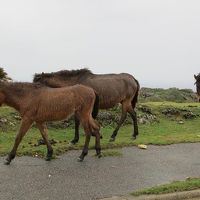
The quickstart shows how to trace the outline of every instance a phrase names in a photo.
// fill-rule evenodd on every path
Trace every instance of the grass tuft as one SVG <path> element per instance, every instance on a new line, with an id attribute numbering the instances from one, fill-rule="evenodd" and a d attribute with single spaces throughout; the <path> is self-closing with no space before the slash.
<path id="1" fill-rule="evenodd" d="M 115 150 L 105 150 L 102 152 L 102 156 L 105 157 L 119 157 L 123 155 L 121 151 Z"/>

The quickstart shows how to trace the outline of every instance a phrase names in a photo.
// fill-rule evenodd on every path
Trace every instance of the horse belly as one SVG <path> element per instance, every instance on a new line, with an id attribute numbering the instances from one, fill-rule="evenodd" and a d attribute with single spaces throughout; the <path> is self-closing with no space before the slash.
<path id="1" fill-rule="evenodd" d="M 118 104 L 122 102 L 125 97 L 121 95 L 122 96 L 118 95 L 120 96 L 115 95 L 114 97 L 114 95 L 112 96 L 106 95 L 108 96 L 104 96 L 100 97 L 100 106 L 99 104 L 100 109 L 107 109 L 112 108 Z"/>
<path id="2" fill-rule="evenodd" d="M 109 101 L 104 102 L 100 101 L 100 106 L 99 104 L 100 109 L 107 109 L 112 108 L 117 105 L 117 102 L 107 102 Z"/>
<path id="3" fill-rule="evenodd" d="M 37 114 L 37 121 L 57 121 L 65 119 L 69 117 L 74 113 L 74 109 L 72 105 L 71 107 L 66 105 L 67 106 L 59 106 L 53 105 L 55 106 L 51 106 L 44 108 L 44 107 L 39 110 Z"/>

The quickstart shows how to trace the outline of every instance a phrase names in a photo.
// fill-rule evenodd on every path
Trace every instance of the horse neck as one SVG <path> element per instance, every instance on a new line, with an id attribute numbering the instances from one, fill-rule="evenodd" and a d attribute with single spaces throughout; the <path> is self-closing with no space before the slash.
<path id="1" fill-rule="evenodd" d="M 4 103 L 9 106 L 14 108 L 18 111 L 20 111 L 22 107 L 23 104 L 24 106 L 23 100 L 24 102 L 25 98 L 24 95 L 20 95 L 16 93 L 11 89 L 7 88 L 6 87 L 3 91 L 5 95 L 5 101 Z"/>

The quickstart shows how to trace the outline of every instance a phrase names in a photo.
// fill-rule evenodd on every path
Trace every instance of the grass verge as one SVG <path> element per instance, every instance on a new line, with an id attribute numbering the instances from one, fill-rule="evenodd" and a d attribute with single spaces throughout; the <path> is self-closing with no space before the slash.
<path id="1" fill-rule="evenodd" d="M 157 186 L 150 188 L 139 191 L 137 191 L 130 194 L 134 196 L 149 195 L 153 195 L 164 194 L 178 192 L 185 191 L 189 191 L 193 190 L 198 189 L 200 188 L 200 178 L 190 178 L 183 181 L 175 181 L 169 184 L 165 184 L 163 185 Z"/>

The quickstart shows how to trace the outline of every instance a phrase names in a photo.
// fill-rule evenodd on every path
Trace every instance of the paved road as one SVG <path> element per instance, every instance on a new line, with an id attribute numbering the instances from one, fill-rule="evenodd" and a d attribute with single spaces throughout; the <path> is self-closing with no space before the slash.
<path id="1" fill-rule="evenodd" d="M 18 157 L 8 166 L 3 165 L 4 158 L 0 158 L 0 199 L 3 200 L 74 200 L 92 200 L 115 195 L 126 194 L 132 191 L 159 184 L 170 182 L 176 180 L 184 179 L 188 177 L 200 177 L 200 144 L 182 144 L 166 146 L 148 146 L 148 150 L 141 150 L 136 147 L 122 148 L 123 157 L 107 157 L 99 159 L 92 156 L 95 152 L 91 150 L 82 164 L 76 161 L 81 151 L 72 151 L 51 162 L 47 162 L 42 159 L 27 157 Z"/>

